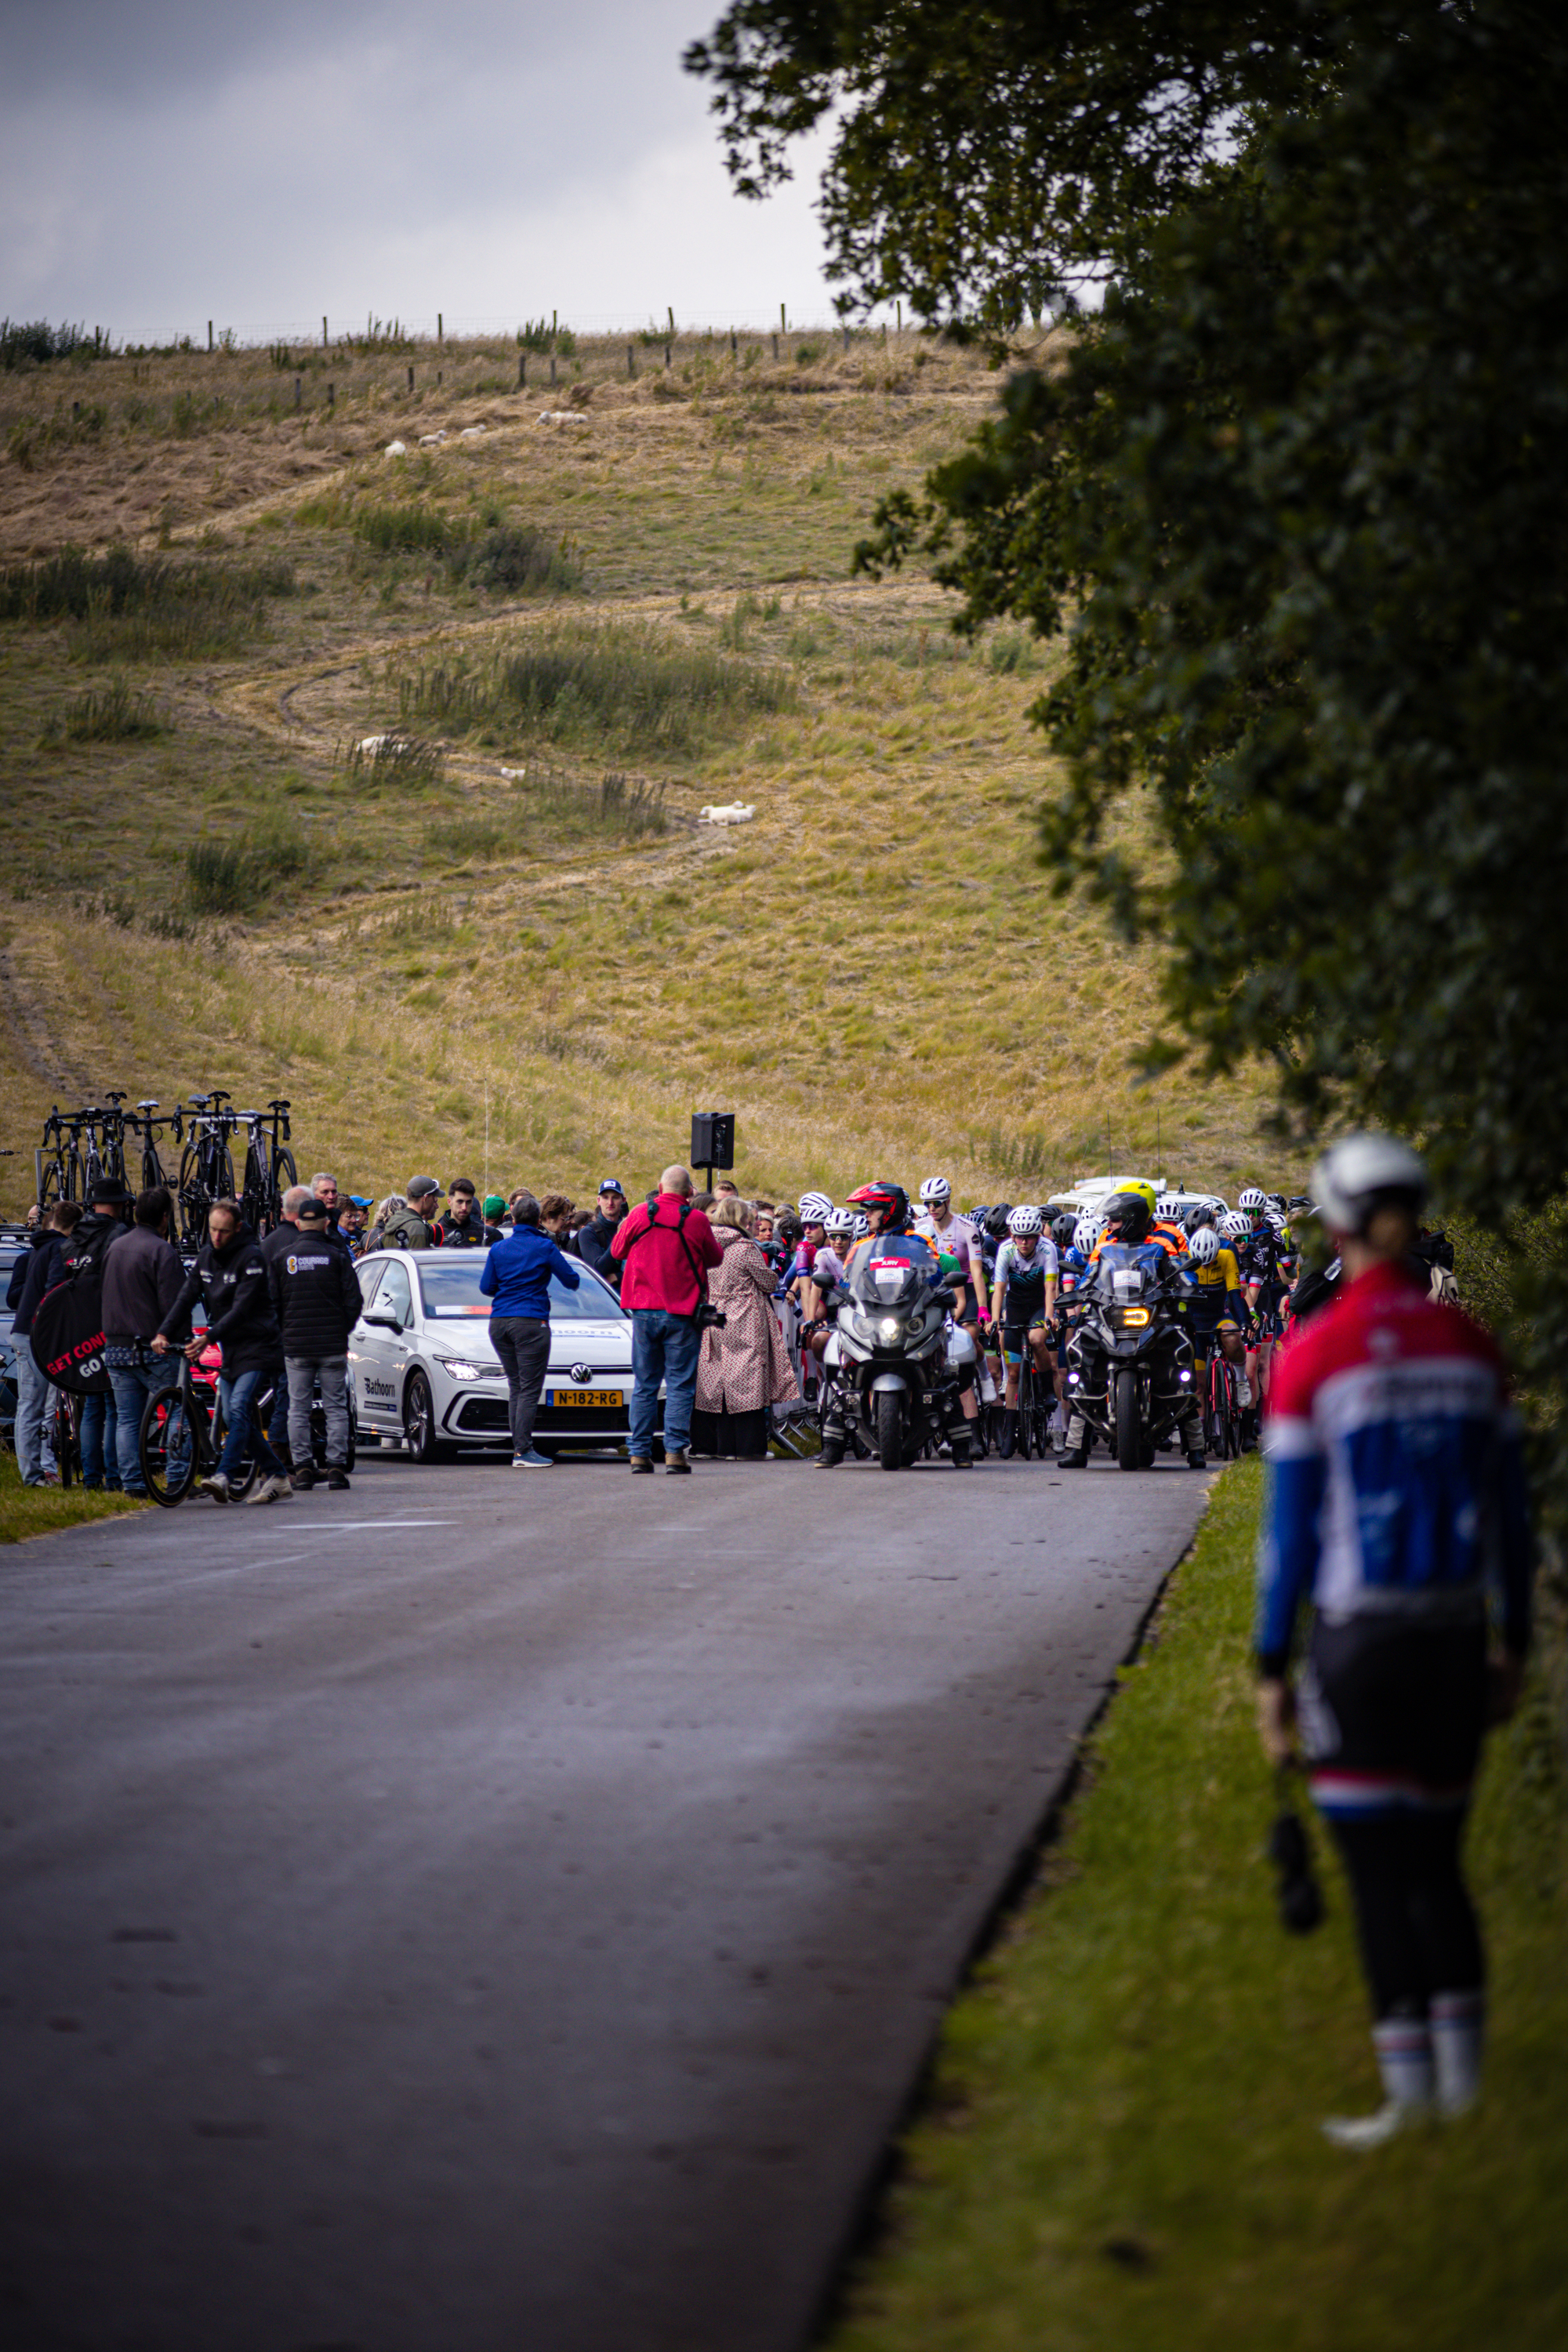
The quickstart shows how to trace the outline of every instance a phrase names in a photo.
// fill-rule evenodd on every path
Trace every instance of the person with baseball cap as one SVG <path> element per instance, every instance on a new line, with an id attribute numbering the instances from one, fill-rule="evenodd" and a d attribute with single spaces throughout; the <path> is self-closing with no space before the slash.
<path id="1" fill-rule="evenodd" d="M 1461 1839 L 1484 1732 L 1518 1704 L 1530 1634 L 1533 1551 L 1521 1436 L 1501 1359 L 1489 1336 L 1455 1307 L 1434 1299 L 1404 1262 L 1415 1236 L 1427 1179 L 1421 1159 L 1395 1138 L 1357 1133 L 1334 1145 L 1313 1170 L 1312 1192 L 1343 1265 L 1342 1293 L 1281 1349 L 1262 1434 L 1268 1477 L 1258 1564 L 1258 1721 L 1265 1752 L 1277 1767 L 1294 1761 L 1298 1727 L 1313 1800 L 1331 1826 L 1350 1881 L 1373 2016 L 1373 2040 L 1385 2098 L 1375 2115 L 1324 2124 L 1336 2145 L 1367 2149 L 1418 2117 L 1459 2115 L 1479 2096 L 1485 1999 L 1482 1937 L 1461 1868 Z M 1293 1691 L 1289 1676 L 1299 1621 L 1310 1606 L 1312 1625 Z"/>
<path id="2" fill-rule="evenodd" d="M 612 1255 L 611 1247 L 617 1230 L 626 1215 L 628 1203 L 620 1180 L 608 1176 L 599 1185 L 595 1213 L 576 1236 L 576 1254 L 619 1293 L 623 1270 L 619 1260 Z"/>
<path id="3" fill-rule="evenodd" d="M 350 1429 L 346 1391 L 348 1337 L 362 1312 L 361 1290 L 347 1247 L 330 1225 L 327 1205 L 321 1198 L 308 1195 L 296 1208 L 292 1246 L 265 1252 L 268 1288 L 280 1335 L 288 1382 L 291 1485 L 297 1492 L 315 1485 L 310 1424 L 313 1392 L 319 1383 L 326 1428 L 327 1486 L 343 1491 L 349 1486 L 347 1465 Z"/>
<path id="4" fill-rule="evenodd" d="M 437 1245 L 435 1228 L 442 1190 L 436 1177 L 416 1174 L 405 1186 L 404 1205 L 391 1211 L 381 1229 L 380 1244 L 390 1249 L 422 1249 Z"/>

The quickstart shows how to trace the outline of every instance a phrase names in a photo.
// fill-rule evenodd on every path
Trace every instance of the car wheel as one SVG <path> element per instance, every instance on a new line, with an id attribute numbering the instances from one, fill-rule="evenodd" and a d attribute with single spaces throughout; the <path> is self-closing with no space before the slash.
<path id="1" fill-rule="evenodd" d="M 429 1383 L 423 1372 L 416 1370 L 410 1376 L 405 1391 L 403 1413 L 405 1446 L 411 1460 L 423 1465 L 436 1463 L 447 1457 L 449 1448 L 437 1438 L 433 1400 Z"/>

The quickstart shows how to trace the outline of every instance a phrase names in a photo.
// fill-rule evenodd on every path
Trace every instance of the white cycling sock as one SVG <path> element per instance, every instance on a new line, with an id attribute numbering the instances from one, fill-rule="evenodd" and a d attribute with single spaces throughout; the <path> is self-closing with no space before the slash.
<path id="1" fill-rule="evenodd" d="M 1433 2040 L 1426 2018 L 1392 2017 L 1379 2021 L 1373 2027 L 1373 2040 L 1381 2078 L 1388 2101 L 1406 2109 L 1430 2106 L 1435 2092 Z"/>
<path id="2" fill-rule="evenodd" d="M 1437 2105 L 1444 2116 L 1458 2116 L 1473 2106 L 1479 2098 L 1484 2039 L 1485 1995 L 1479 1989 L 1437 1993 L 1431 2001 L 1430 2028 Z"/>
<path id="3" fill-rule="evenodd" d="M 1239 1405 L 1245 1410 L 1250 1407 L 1253 1402 L 1252 1391 L 1244 1372 L 1238 1378 L 1237 1398 Z"/>

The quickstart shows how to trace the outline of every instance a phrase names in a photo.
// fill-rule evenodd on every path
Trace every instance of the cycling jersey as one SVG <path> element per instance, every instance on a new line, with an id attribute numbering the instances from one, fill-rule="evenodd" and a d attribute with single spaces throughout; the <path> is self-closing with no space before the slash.
<path id="1" fill-rule="evenodd" d="M 1184 1227 L 1178 1224 L 1157 1220 L 1151 1227 L 1149 1240 L 1159 1244 L 1171 1257 L 1180 1257 L 1185 1254 L 1188 1244 L 1188 1239 Z"/>
<path id="2" fill-rule="evenodd" d="M 1178 1277 L 1190 1323 L 1194 1328 L 1210 1334 L 1222 1319 L 1229 1318 L 1238 1323 L 1246 1315 L 1245 1304 L 1241 1297 L 1241 1278 L 1234 1253 L 1226 1247 L 1205 1266 L 1194 1263 L 1183 1267 Z"/>
<path id="3" fill-rule="evenodd" d="M 973 1226 L 969 1220 L 954 1212 L 944 1225 L 939 1226 L 933 1216 L 923 1216 L 917 1221 L 915 1231 L 940 1253 L 948 1252 L 958 1257 L 965 1278 L 969 1277 L 971 1255 L 980 1255 L 980 1244 Z"/>
<path id="4" fill-rule="evenodd" d="M 1041 1235 L 1033 1256 L 1026 1259 L 1019 1252 L 1016 1242 L 1010 1238 L 998 1250 L 993 1292 L 994 1300 L 1005 1287 L 1005 1319 L 1010 1327 L 1027 1323 L 1043 1310 L 1046 1283 L 1056 1281 L 1059 1271 L 1058 1252 L 1048 1236 Z"/>
<path id="5" fill-rule="evenodd" d="M 1281 1266 L 1284 1253 L 1278 1235 L 1270 1226 L 1257 1228 L 1236 1244 L 1235 1254 L 1242 1281 L 1246 1286 L 1261 1285 L 1267 1294 L 1280 1286 Z"/>
<path id="6" fill-rule="evenodd" d="M 1270 1475 L 1259 1547 L 1256 1647 L 1265 1673 L 1283 1674 L 1300 1608 L 1310 1598 L 1321 1627 L 1331 1629 L 1369 1620 L 1415 1627 L 1483 1622 L 1489 1586 L 1498 1594 L 1508 1649 L 1521 1656 L 1528 1643 L 1532 1559 L 1521 1431 L 1508 1399 L 1504 1369 L 1490 1339 L 1458 1309 L 1428 1299 L 1397 1265 L 1375 1265 L 1279 1350 L 1263 1435 Z M 1321 1803 L 1386 1801 L 1390 1793 L 1346 1787 L 1314 1790 Z"/>

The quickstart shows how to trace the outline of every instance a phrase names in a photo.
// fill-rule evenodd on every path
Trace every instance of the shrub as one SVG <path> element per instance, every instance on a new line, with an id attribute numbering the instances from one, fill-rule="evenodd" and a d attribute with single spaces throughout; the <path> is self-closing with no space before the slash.
<path id="1" fill-rule="evenodd" d="M 351 782 L 362 788 L 376 789 L 384 782 L 439 784 L 443 774 L 445 755 L 443 747 L 406 735 L 391 732 L 353 743 L 343 759 L 344 774 Z"/>
<path id="2" fill-rule="evenodd" d="M 485 856 L 492 855 L 504 837 L 504 828 L 500 823 L 479 817 L 463 816 L 427 825 L 424 838 L 430 848 L 453 857 Z"/>
<path id="3" fill-rule="evenodd" d="M 128 547 L 117 547 L 98 557 L 68 546 L 41 562 L 0 566 L 0 620 L 41 624 L 65 619 L 85 625 L 74 653 L 89 659 L 139 658 L 156 653 L 193 658 L 232 652 L 261 622 L 267 599 L 292 593 L 296 577 L 289 562 L 277 558 L 241 562 L 212 557 L 180 562 L 162 554 L 142 555 Z"/>
<path id="4" fill-rule="evenodd" d="M 85 741 L 148 739 L 164 731 L 164 725 L 149 694 L 132 691 L 122 676 L 116 676 L 106 688 L 88 689 L 55 710 L 46 723 L 41 740 L 52 746 L 68 740 Z"/>
<path id="5" fill-rule="evenodd" d="M 444 551 L 451 540 L 452 529 L 446 516 L 433 509 L 413 503 L 372 505 L 361 508 L 353 516 L 353 531 L 370 546 L 383 552 Z"/>
<path id="6" fill-rule="evenodd" d="M 453 575 L 481 588 L 516 593 L 532 591 L 566 592 L 581 584 L 582 569 L 564 538 L 554 543 L 533 526 L 498 523 L 476 541 L 454 550 L 447 559 Z"/>
<path id="7" fill-rule="evenodd" d="M 664 803 L 664 786 L 632 781 L 621 773 L 609 773 L 596 785 L 547 769 L 526 775 L 518 787 L 533 813 L 546 820 L 553 833 L 604 834 L 626 839 L 668 832 L 669 820 Z"/>
<path id="8" fill-rule="evenodd" d="M 306 874 L 313 859 L 307 840 L 279 814 L 259 822 L 249 833 L 226 843 L 201 840 L 188 845 L 185 856 L 187 899 L 194 913 L 212 915 L 242 914 L 254 910 L 281 886 Z"/>

